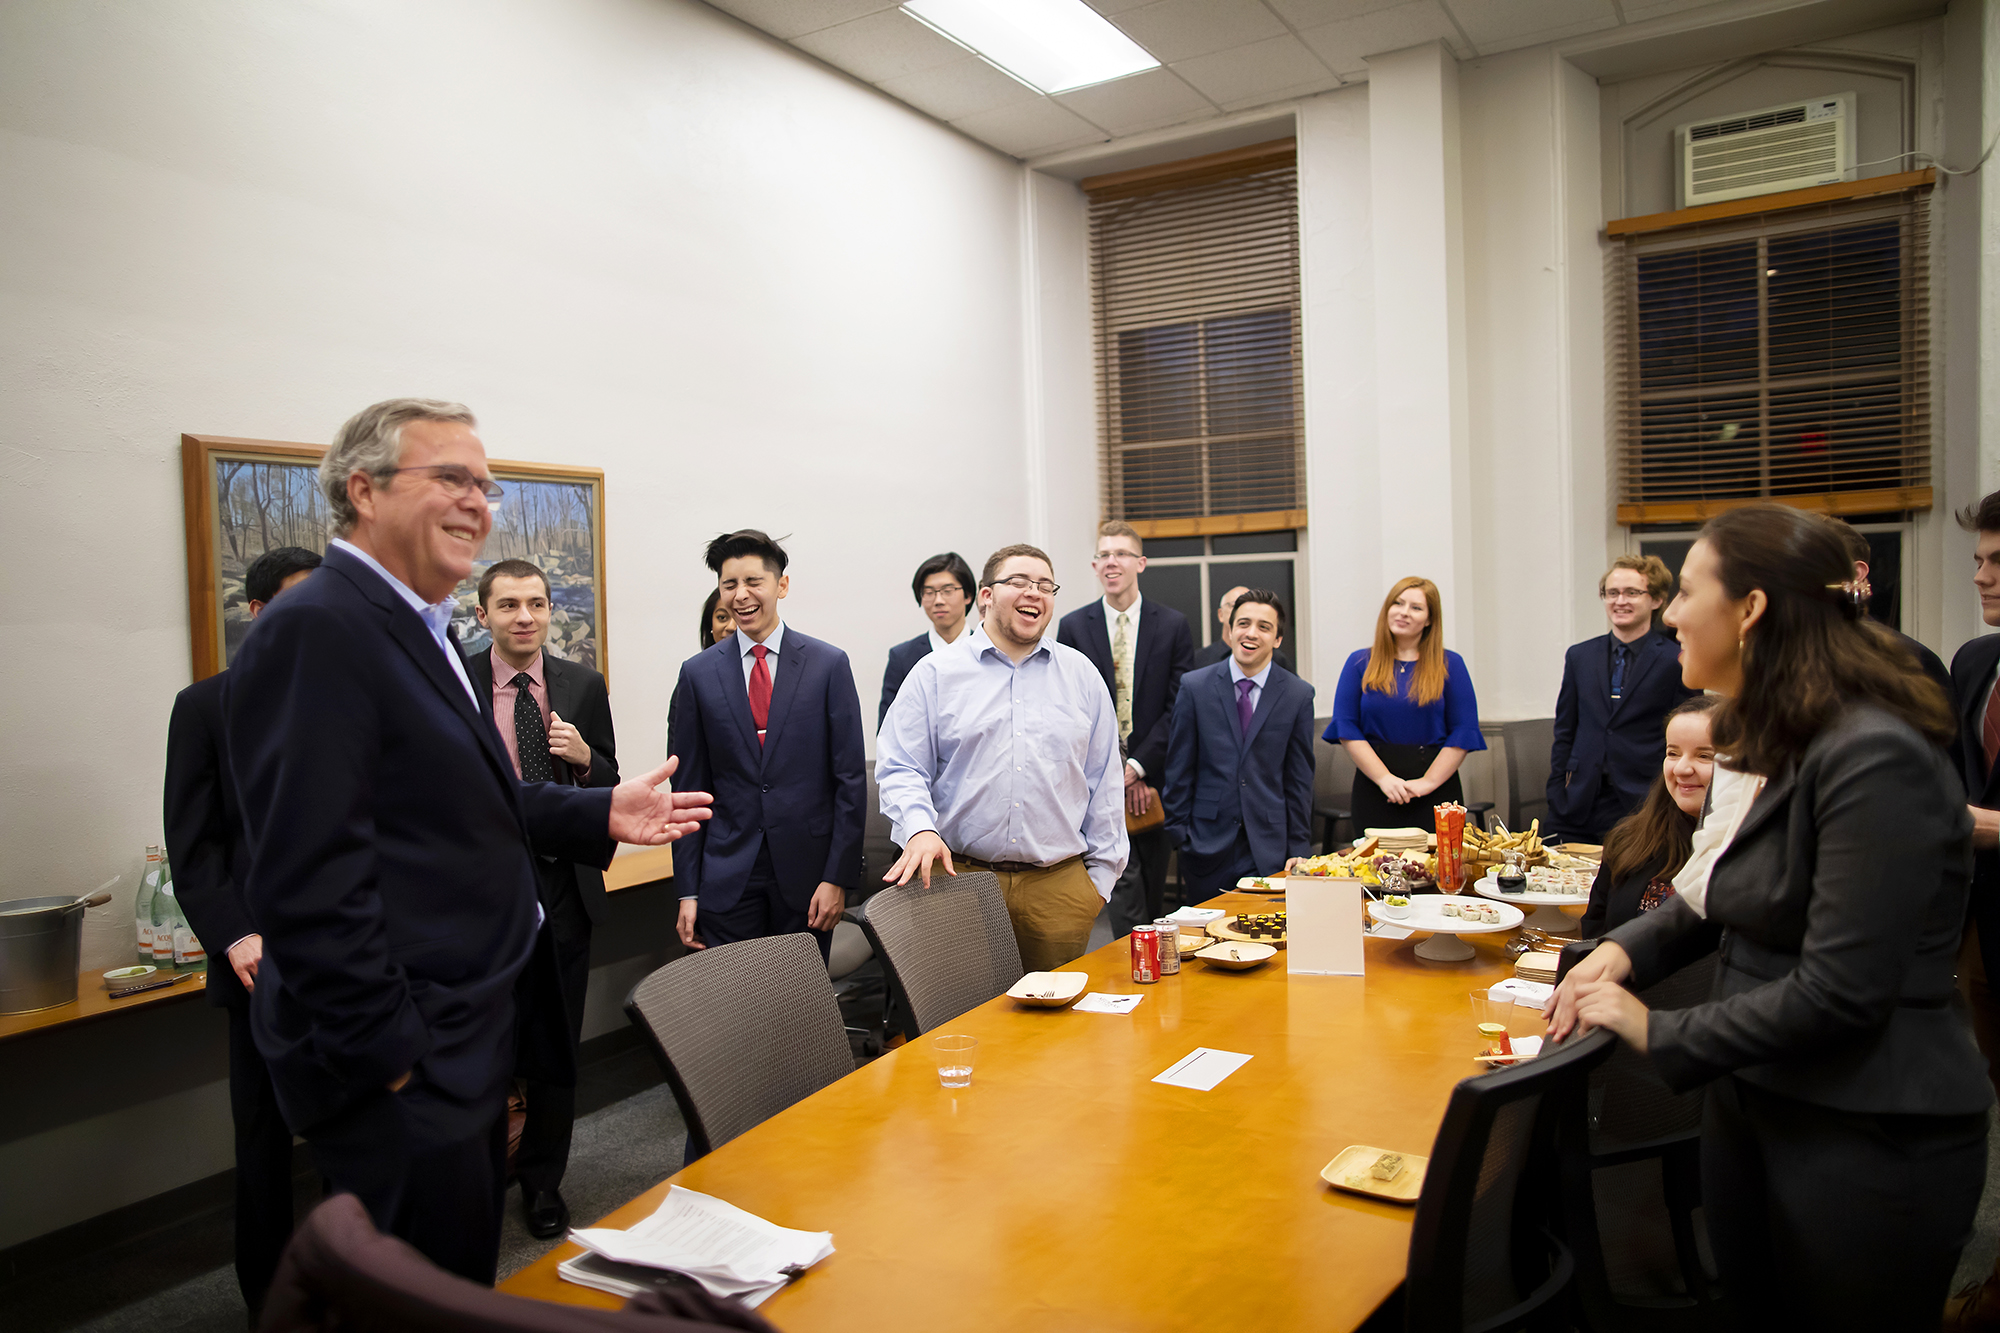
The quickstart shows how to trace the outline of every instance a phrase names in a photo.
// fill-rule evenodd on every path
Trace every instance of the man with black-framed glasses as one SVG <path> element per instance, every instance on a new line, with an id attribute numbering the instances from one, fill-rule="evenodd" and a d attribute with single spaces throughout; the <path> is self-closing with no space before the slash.
<path id="1" fill-rule="evenodd" d="M 918 875 L 928 887 L 935 861 L 952 875 L 960 863 L 998 875 L 1025 969 L 1047 971 L 1084 953 L 1093 923 L 1128 861 L 1117 714 L 1093 663 L 1047 634 L 1058 589 L 1047 554 L 1032 546 L 1012 544 L 987 558 L 978 595 L 983 619 L 964 644 L 918 661 L 888 713 L 878 737 L 876 772 L 883 810 L 904 853 L 883 879 L 899 886 Z"/>
<path id="2" fill-rule="evenodd" d="M 976 601 L 973 574 L 961 555 L 955 552 L 943 552 L 926 559 L 919 567 L 912 581 L 913 594 L 931 623 L 926 632 L 891 648 L 884 676 L 878 714 L 878 729 L 912 667 L 923 657 L 955 643 L 966 629 L 968 613 Z"/>

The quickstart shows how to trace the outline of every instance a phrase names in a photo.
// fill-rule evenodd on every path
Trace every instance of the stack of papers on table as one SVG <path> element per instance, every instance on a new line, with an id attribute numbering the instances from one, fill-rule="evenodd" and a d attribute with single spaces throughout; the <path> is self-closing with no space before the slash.
<path id="1" fill-rule="evenodd" d="M 1185 906 L 1163 918 L 1178 924 L 1204 925 L 1225 915 L 1224 909 L 1207 909 L 1189 906 Z"/>
<path id="2" fill-rule="evenodd" d="M 657 1212 L 629 1230 L 577 1229 L 569 1237 L 588 1252 L 559 1265 L 558 1274 L 566 1280 L 629 1297 L 653 1286 L 669 1272 L 698 1282 L 713 1294 L 756 1306 L 805 1270 L 834 1252 L 830 1232 L 810 1232 L 780 1227 L 721 1200 L 674 1185 Z"/>

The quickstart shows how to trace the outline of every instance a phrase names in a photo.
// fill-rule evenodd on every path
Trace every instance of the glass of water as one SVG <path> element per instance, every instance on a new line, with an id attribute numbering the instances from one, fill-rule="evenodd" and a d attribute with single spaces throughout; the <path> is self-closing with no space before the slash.
<path id="1" fill-rule="evenodd" d="M 971 1084 L 978 1042 L 976 1037 L 959 1034 L 933 1036 L 932 1045 L 938 1068 L 941 1086 L 951 1088 L 967 1087 Z"/>

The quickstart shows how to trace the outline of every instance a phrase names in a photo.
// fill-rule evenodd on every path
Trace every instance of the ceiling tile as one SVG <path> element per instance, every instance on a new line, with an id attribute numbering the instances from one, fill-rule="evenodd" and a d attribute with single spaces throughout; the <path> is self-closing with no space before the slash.
<path id="1" fill-rule="evenodd" d="M 1296 29 L 1301 31 L 1380 10 L 1394 8 L 1409 0 L 1264 0 L 1268 6 Z"/>
<path id="2" fill-rule="evenodd" d="M 897 8 L 808 34 L 793 40 L 792 45 L 868 82 L 875 83 L 965 61 L 967 51 Z"/>
<path id="3" fill-rule="evenodd" d="M 1060 95 L 1055 99 L 1113 135 L 1129 134 L 1217 113 L 1215 106 L 1167 69 L 1149 71 Z"/>
<path id="4" fill-rule="evenodd" d="M 1719 0 L 1624 0 L 1620 7 L 1626 23 L 1635 23 L 1647 19 L 1717 4 Z"/>
<path id="5" fill-rule="evenodd" d="M 874 13 L 898 9 L 898 0 L 707 0 L 715 7 L 733 15 L 772 35 L 786 40 Z"/>
<path id="6" fill-rule="evenodd" d="M 1108 16 L 1118 14 L 1139 8 L 1153 2 L 1153 0 L 1084 0 L 1087 4 L 1101 14 Z"/>
<path id="7" fill-rule="evenodd" d="M 1288 28 L 1259 0 L 1160 0 L 1116 15 L 1115 23 L 1157 59 L 1167 63 L 1231 49 L 1262 39 L 1284 35 Z"/>
<path id="8" fill-rule="evenodd" d="M 1289 35 L 1175 63 L 1172 68 L 1200 92 L 1221 105 L 1240 104 L 1314 86 L 1331 86 L 1337 81 L 1326 66 L 1295 38 Z"/>
<path id="9" fill-rule="evenodd" d="M 1041 99 L 1043 95 L 978 57 L 968 56 L 960 62 L 880 82 L 877 88 L 941 120 L 951 121 L 1002 107 Z"/>
<path id="10" fill-rule="evenodd" d="M 1492 53 L 1618 25 L 1618 17 L 1611 0 L 1447 0 L 1449 8 L 1479 53 Z"/>
<path id="11" fill-rule="evenodd" d="M 1463 48 L 1458 30 L 1436 0 L 1418 1 L 1302 31 L 1299 38 L 1342 77 L 1366 73 L 1366 57 L 1438 40 L 1444 41 L 1461 58 L 1471 54 Z"/>
<path id="12" fill-rule="evenodd" d="M 1108 135 L 1076 114 L 1046 98 L 1038 98 L 1031 102 L 965 117 L 950 123 L 967 135 L 1021 158 L 1106 140 Z"/>

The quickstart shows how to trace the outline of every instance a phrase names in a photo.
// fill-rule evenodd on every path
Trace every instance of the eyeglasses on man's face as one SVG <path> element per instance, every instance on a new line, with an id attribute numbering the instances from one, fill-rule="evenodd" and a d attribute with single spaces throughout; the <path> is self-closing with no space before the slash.
<path id="1" fill-rule="evenodd" d="M 951 583 L 939 586 L 923 588 L 921 596 L 924 601 L 948 601 L 955 597 L 969 597 L 962 584 Z"/>
<path id="2" fill-rule="evenodd" d="M 378 475 L 386 476 L 410 472 L 426 472 L 455 497 L 461 497 L 471 490 L 478 489 L 490 503 L 497 504 L 505 495 L 504 487 L 492 478 L 479 476 L 466 467 L 456 464 L 438 464 L 389 469 Z"/>
<path id="3" fill-rule="evenodd" d="M 1137 563 L 1144 558 L 1140 553 L 1123 550 L 1107 549 L 1097 551 L 1093 557 L 1094 561 L 1101 563 L 1113 562 L 1124 563 Z"/>
<path id="4" fill-rule="evenodd" d="M 1025 593 L 1031 590 L 1047 595 L 1055 595 L 1059 590 L 1059 585 L 1051 580 L 1043 579 L 1035 579 L 1019 574 L 1007 578 L 994 580 L 987 587 L 1007 586 L 1018 593 Z"/>
<path id="5" fill-rule="evenodd" d="M 1604 601 L 1609 603 L 1624 602 L 1635 602 L 1650 595 L 1646 589 L 1618 588 L 1607 588 L 1601 595 Z"/>

